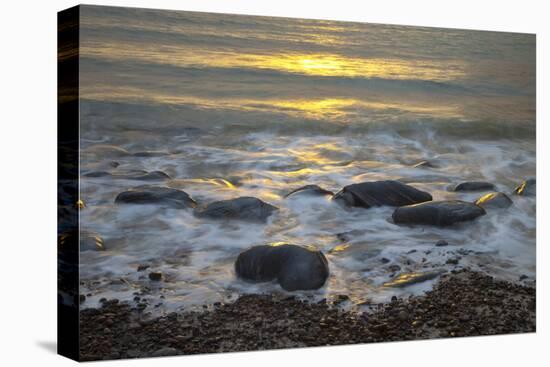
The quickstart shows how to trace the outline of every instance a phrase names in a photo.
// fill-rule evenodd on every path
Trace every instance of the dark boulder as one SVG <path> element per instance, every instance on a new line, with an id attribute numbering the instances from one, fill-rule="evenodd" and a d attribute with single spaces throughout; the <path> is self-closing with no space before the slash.
<path id="1" fill-rule="evenodd" d="M 476 181 L 472 181 L 470 182 L 463 182 L 457 185 L 454 190 L 455 191 L 459 192 L 460 191 L 481 191 L 494 190 L 495 186 L 491 183 L 487 182 Z"/>
<path id="2" fill-rule="evenodd" d="M 235 263 L 235 269 L 237 276 L 249 281 L 262 282 L 277 280 L 283 289 L 290 291 L 318 289 L 324 285 L 329 274 L 328 263 L 323 253 L 313 248 L 300 246 L 289 244 L 277 244 L 275 245 L 263 245 L 253 247 L 241 253 L 238 257 Z"/>
<path id="3" fill-rule="evenodd" d="M 195 211 L 195 215 L 199 217 L 206 217 L 216 219 L 236 219 L 241 220 L 265 222 L 270 215 L 275 211 L 279 209 L 254 197 L 240 197 L 234 199 L 218 201 L 210 204 L 205 207 Z"/>
<path id="4" fill-rule="evenodd" d="M 172 188 L 157 186 L 139 186 L 120 193 L 115 199 L 115 203 L 120 204 L 148 204 L 157 205 L 170 208 L 182 209 L 187 208 L 192 208 L 196 207 L 196 202 L 184 191 Z"/>
<path id="5" fill-rule="evenodd" d="M 447 226 L 459 222 L 472 220 L 486 214 L 484 209 L 472 203 L 456 200 L 449 201 L 436 201 L 428 202 L 397 208 L 394 212 L 392 216 L 395 224 L 419 224 L 441 226 Z"/>
<path id="6" fill-rule="evenodd" d="M 302 196 L 332 196 L 335 194 L 334 193 L 328 190 L 326 190 L 322 188 L 317 185 L 307 185 L 305 186 L 304 186 L 294 190 L 285 196 L 286 197 L 295 196 L 299 195 Z"/>
<path id="7" fill-rule="evenodd" d="M 532 178 L 522 182 L 517 188 L 515 188 L 514 192 L 516 195 L 529 196 L 535 196 L 536 194 L 536 179 Z"/>
<path id="8" fill-rule="evenodd" d="M 348 206 L 353 207 L 361 207 L 366 208 L 382 206 L 401 206 L 414 204 L 433 200 L 432 196 L 426 192 L 422 191 L 398 181 L 388 180 L 384 181 L 367 182 L 349 185 L 344 187 L 341 191 L 334 195 L 333 199 L 343 203 Z"/>
<path id="9" fill-rule="evenodd" d="M 507 208 L 513 204 L 512 200 L 505 194 L 500 192 L 492 192 L 481 197 L 474 202 L 477 205 L 486 209 L 496 209 Z"/>

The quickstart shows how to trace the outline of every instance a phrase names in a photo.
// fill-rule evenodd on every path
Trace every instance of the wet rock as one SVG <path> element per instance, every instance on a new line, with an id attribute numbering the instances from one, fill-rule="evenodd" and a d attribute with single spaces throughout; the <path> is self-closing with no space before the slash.
<path id="1" fill-rule="evenodd" d="M 448 226 L 458 222 L 473 220 L 478 217 L 486 214 L 484 209 L 472 203 L 456 200 L 449 201 L 439 201 L 429 202 L 397 208 L 391 216 L 396 224 L 417 224 L 441 226 Z"/>
<path id="2" fill-rule="evenodd" d="M 404 321 L 408 320 L 409 319 L 409 315 L 407 311 L 403 310 L 399 312 L 398 315 L 399 320 Z"/>
<path id="3" fill-rule="evenodd" d="M 78 248 L 81 251 L 102 251 L 106 250 L 103 238 L 97 233 L 92 231 L 84 230 L 72 230 L 64 233 L 60 235 L 58 239 L 58 243 L 60 251 L 64 251 L 68 253 L 74 252 L 78 252 Z"/>
<path id="4" fill-rule="evenodd" d="M 493 190 L 496 188 L 495 187 L 492 183 L 479 181 L 471 181 L 469 182 L 463 182 L 457 185 L 454 190 L 455 191 L 459 192 L 460 191 L 482 191 Z"/>
<path id="5" fill-rule="evenodd" d="M 354 237 L 364 234 L 364 232 L 359 230 L 352 230 L 350 231 L 338 233 L 336 235 L 337 239 L 343 242 L 347 242 L 351 240 Z"/>
<path id="6" fill-rule="evenodd" d="M 153 281 L 158 281 L 162 280 L 163 276 L 161 272 L 153 272 L 149 273 L 149 279 Z"/>
<path id="7" fill-rule="evenodd" d="M 344 294 L 341 294 L 336 296 L 333 302 L 334 305 L 339 305 L 346 302 L 350 300 L 349 296 Z"/>
<path id="8" fill-rule="evenodd" d="M 514 192 L 516 195 L 529 196 L 535 196 L 536 194 L 536 179 L 532 178 L 522 182 L 519 186 L 515 188 Z"/>
<path id="9" fill-rule="evenodd" d="M 279 209 L 254 197 L 239 197 L 239 198 L 214 202 L 201 209 L 195 210 L 195 215 L 199 217 L 206 217 L 216 219 L 234 219 L 250 221 L 265 222 L 270 215 L 275 211 Z"/>
<path id="10" fill-rule="evenodd" d="M 152 357 L 156 357 L 169 356 L 176 355 L 178 351 L 178 350 L 172 347 L 165 347 L 154 351 L 151 355 Z"/>
<path id="11" fill-rule="evenodd" d="M 441 240 L 437 241 L 436 246 L 438 247 L 442 247 L 447 246 L 450 244 L 445 240 Z"/>
<path id="12" fill-rule="evenodd" d="M 444 272 L 443 270 L 435 270 L 437 271 L 420 272 L 402 273 L 398 275 L 394 278 L 387 282 L 382 285 L 388 287 L 395 287 L 400 288 L 419 283 L 436 278 Z"/>
<path id="13" fill-rule="evenodd" d="M 502 209 L 510 207 L 513 203 L 511 199 L 505 194 L 500 192 L 492 192 L 481 197 L 475 201 L 475 204 L 486 209 Z"/>
<path id="14" fill-rule="evenodd" d="M 105 251 L 106 249 L 103 238 L 96 232 L 84 230 L 80 230 L 80 251 Z"/>
<path id="15" fill-rule="evenodd" d="M 132 188 L 117 195 L 114 203 L 121 204 L 151 204 L 171 208 L 181 209 L 188 208 L 195 208 L 197 204 L 185 191 L 172 188 L 157 186 L 141 186 Z"/>
<path id="16" fill-rule="evenodd" d="M 361 207 L 366 208 L 382 206 L 401 206 L 414 204 L 432 200 L 432 196 L 428 193 L 417 189 L 413 187 L 397 181 L 388 180 L 384 181 L 366 182 L 349 185 L 345 187 L 332 198 L 348 206 L 353 207 Z"/>
<path id="17" fill-rule="evenodd" d="M 330 196 L 334 195 L 334 193 L 328 190 L 326 190 L 322 188 L 317 185 L 308 185 L 304 186 L 294 190 L 285 196 L 287 198 L 291 196 L 298 196 L 296 195 L 305 196 Z"/>
<path id="18" fill-rule="evenodd" d="M 306 247 L 289 244 L 275 244 L 271 245 L 263 245 L 253 247 L 241 253 L 238 257 L 235 264 L 235 269 L 238 276 L 246 280 L 258 282 L 263 282 L 277 280 L 281 287 L 288 291 L 317 289 L 323 286 L 329 274 L 328 262 L 322 252 L 310 247 Z"/>

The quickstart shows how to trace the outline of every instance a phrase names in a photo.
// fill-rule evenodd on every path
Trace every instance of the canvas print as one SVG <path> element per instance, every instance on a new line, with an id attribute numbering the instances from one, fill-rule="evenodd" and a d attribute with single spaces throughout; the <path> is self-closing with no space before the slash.
<path id="1" fill-rule="evenodd" d="M 60 353 L 81 361 L 242 351 L 534 332 L 536 323 L 536 36 L 529 34 L 176 11 L 80 5 L 59 13 L 59 160 L 58 311 Z"/>

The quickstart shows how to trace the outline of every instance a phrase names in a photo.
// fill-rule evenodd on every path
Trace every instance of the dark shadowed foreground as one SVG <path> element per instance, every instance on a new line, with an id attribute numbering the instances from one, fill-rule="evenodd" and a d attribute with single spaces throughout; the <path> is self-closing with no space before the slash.
<path id="1" fill-rule="evenodd" d="M 534 332 L 536 328 L 536 288 L 495 280 L 489 276 L 465 270 L 444 276 L 434 289 L 424 295 L 405 299 L 393 299 L 390 303 L 374 305 L 370 312 L 343 311 L 334 305 L 300 301 L 293 297 L 282 299 L 267 295 L 244 295 L 233 303 L 216 305 L 213 309 L 202 312 L 173 313 L 156 319 L 145 318 L 139 310 L 127 304 L 110 301 L 105 302 L 101 309 L 88 309 L 81 311 L 81 339 L 80 348 L 82 360 L 106 359 L 254 350 L 422 339 L 442 337 L 489 335 L 528 332 Z M 346 296 L 342 296 L 339 301 L 346 302 Z"/>

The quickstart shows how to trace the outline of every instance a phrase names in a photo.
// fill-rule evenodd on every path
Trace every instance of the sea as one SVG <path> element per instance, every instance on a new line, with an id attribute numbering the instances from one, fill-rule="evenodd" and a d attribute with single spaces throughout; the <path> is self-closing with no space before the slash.
<path id="1" fill-rule="evenodd" d="M 300 19 L 94 6 L 80 6 L 80 168 L 81 230 L 99 234 L 106 251 L 80 251 L 80 293 L 87 296 L 83 307 L 98 307 L 102 298 L 146 302 L 151 313 L 207 309 L 217 302 L 229 302 L 246 293 L 269 293 L 329 301 L 343 294 L 350 296 L 344 307 L 360 307 L 429 291 L 437 279 L 401 288 L 387 286 L 398 274 L 468 268 L 510 281 L 536 281 L 536 198 L 513 195 L 513 189 L 526 179 L 536 177 L 536 37 L 528 34 Z M 430 193 L 435 200 L 455 199 L 473 201 L 487 192 L 459 193 L 452 188 L 463 181 L 489 181 L 513 199 L 513 206 L 504 210 L 491 210 L 477 220 L 443 228 L 427 226 L 398 226 L 391 222 L 392 207 L 346 209 L 326 197 L 284 197 L 298 187 L 313 183 L 336 193 L 348 184 L 380 180 L 398 180 Z M 276 282 L 250 283 L 236 277 L 234 263 L 239 253 L 251 247 L 276 242 L 313 246 L 325 253 L 331 273 L 324 287 L 316 291 L 286 292 Z M 251 195 L 280 208 L 265 224 L 196 218 L 191 210 L 163 208 L 155 205 L 114 205 L 118 193 L 146 183 L 183 189 L 202 206 L 218 200 Z M 171 178 L 157 182 L 128 179 L 127 173 L 161 171 Z M 162 272 L 163 281 L 150 281 L 148 272 Z M 443 239 L 448 246 L 434 246 Z M 430 166 L 415 166 L 429 160 Z"/>

